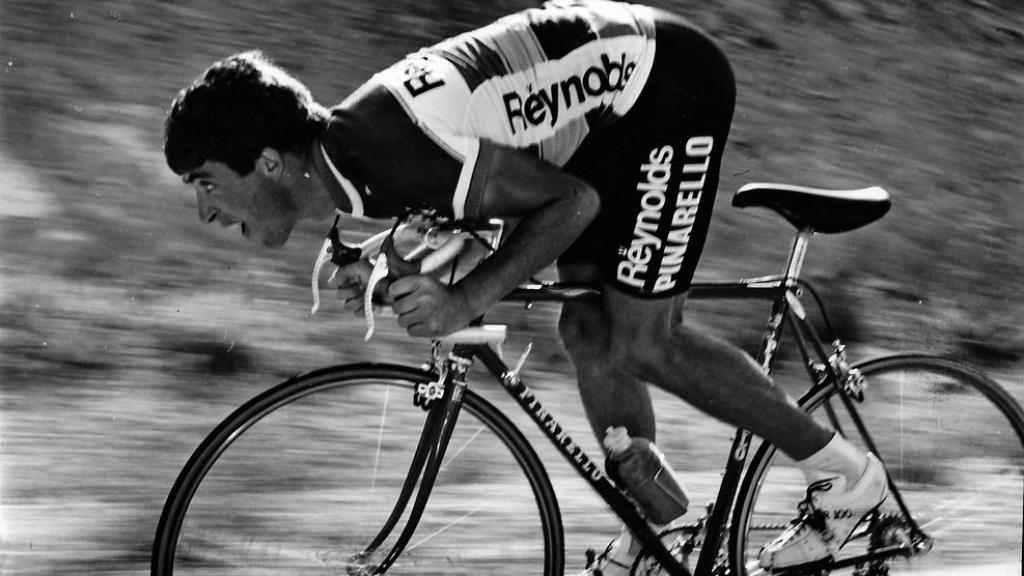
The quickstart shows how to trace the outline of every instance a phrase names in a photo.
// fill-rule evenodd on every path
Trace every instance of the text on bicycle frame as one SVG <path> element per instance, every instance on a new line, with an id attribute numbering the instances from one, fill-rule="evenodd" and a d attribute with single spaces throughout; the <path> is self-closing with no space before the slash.
<path id="1" fill-rule="evenodd" d="M 603 473 L 565 431 L 561 427 L 550 413 L 535 396 L 532 390 L 517 380 L 507 381 L 503 379 L 503 384 L 512 390 L 516 400 L 548 434 L 583 471 L 587 477 L 596 482 L 601 481 L 604 477 Z"/>

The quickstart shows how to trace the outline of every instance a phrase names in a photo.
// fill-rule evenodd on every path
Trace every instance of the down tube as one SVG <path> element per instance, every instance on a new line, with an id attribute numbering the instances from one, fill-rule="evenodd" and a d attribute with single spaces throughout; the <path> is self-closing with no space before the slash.
<path id="1" fill-rule="evenodd" d="M 515 377 L 511 376 L 508 368 L 491 348 L 484 346 L 477 346 L 476 354 L 520 406 L 531 418 L 576 471 L 592 486 L 653 555 L 662 566 L 669 567 L 668 573 L 681 576 L 688 574 L 668 552 L 648 524 L 629 500 L 612 484 L 608 478 L 561 427 L 535 396 L 532 390 Z"/>

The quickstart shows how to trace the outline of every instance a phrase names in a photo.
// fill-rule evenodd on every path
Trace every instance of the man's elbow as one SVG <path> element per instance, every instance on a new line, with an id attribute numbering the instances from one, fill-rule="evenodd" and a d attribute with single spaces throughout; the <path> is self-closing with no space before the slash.
<path id="1" fill-rule="evenodd" d="M 583 226 L 589 225 L 596 217 L 600 211 L 601 207 L 601 200 L 596 190 L 592 187 L 584 183 L 582 183 L 574 189 L 573 196 L 573 203 L 575 211 L 573 217 L 577 221 Z"/>

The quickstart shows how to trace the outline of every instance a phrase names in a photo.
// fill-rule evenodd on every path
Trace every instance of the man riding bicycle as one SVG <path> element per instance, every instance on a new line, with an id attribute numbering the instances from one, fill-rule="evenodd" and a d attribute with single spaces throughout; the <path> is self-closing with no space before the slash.
<path id="1" fill-rule="evenodd" d="M 412 336 L 440 336 L 465 327 L 504 295 L 554 261 L 562 281 L 599 281 L 604 287 L 601 301 L 565 303 L 558 331 L 578 371 L 579 388 L 590 424 L 600 439 L 608 428 L 624 427 L 634 437 L 657 439 L 647 383 L 655 384 L 717 418 L 769 440 L 798 463 L 810 483 L 800 518 L 761 551 L 760 564 L 770 570 L 833 558 L 862 518 L 886 497 L 886 478 L 880 462 L 808 417 L 740 349 L 683 325 L 681 309 L 708 230 L 735 99 L 733 73 L 724 55 L 705 34 L 680 17 L 645 6 L 595 1 L 554 3 L 514 14 L 411 55 L 372 78 L 334 108 L 320 107 L 301 83 L 256 52 L 239 53 L 216 63 L 176 97 L 166 122 L 165 153 L 169 166 L 196 190 L 200 220 L 232 225 L 269 247 L 284 245 L 298 220 L 327 218 L 337 210 L 357 216 L 396 217 L 408 209 L 429 209 L 446 218 L 470 221 L 500 218 L 516 222 L 513 231 L 494 254 L 450 287 L 430 275 L 412 274 L 382 283 L 381 294 L 398 315 L 398 323 Z M 627 573 L 640 548 L 625 530 L 586 572 L 607 575 Z M 340 268 L 335 277 L 338 294 L 349 309 L 359 312 L 371 265 L 364 261 Z"/>

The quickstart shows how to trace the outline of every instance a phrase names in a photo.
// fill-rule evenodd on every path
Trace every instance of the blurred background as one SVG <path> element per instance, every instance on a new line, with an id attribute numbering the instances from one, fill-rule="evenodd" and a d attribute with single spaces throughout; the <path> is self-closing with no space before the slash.
<path id="1" fill-rule="evenodd" d="M 371 344 L 361 342 L 362 327 L 330 301 L 317 316 L 309 316 L 309 274 L 327 224 L 304 226 L 285 249 L 271 252 L 245 243 L 240 235 L 198 223 L 192 194 L 162 162 L 162 124 L 170 99 L 213 61 L 236 51 L 259 48 L 307 83 L 320 102 L 334 104 L 374 73 L 409 52 L 536 2 L 447 0 L 216 2 L 2 0 L 0 9 L 0 574 L 141 574 L 147 572 L 149 548 L 164 497 L 191 450 L 231 409 L 286 376 L 321 366 L 363 359 L 421 362 L 428 347 L 405 339 L 389 319 Z M 731 192 L 748 181 L 773 181 L 827 187 L 885 186 L 895 205 L 885 220 L 846 235 L 815 237 L 805 269 L 826 299 L 855 359 L 889 350 L 910 349 L 949 354 L 984 366 L 1019 398 L 1024 397 L 1024 334 L 1021 330 L 1024 266 L 1024 11 L 1017 0 L 891 3 L 880 0 L 774 0 L 770 2 L 659 0 L 653 3 L 689 17 L 719 40 L 732 62 L 738 83 L 737 111 L 723 167 L 718 212 L 697 277 L 708 280 L 779 272 L 792 231 L 774 214 L 730 208 Z M 511 354 L 537 343 L 525 374 L 573 436 L 590 441 L 567 362 L 554 337 L 553 307 L 524 310 L 503 304 L 494 316 L 512 326 Z M 752 350 L 764 326 L 758 307 L 700 304 L 687 313 L 693 321 Z M 552 473 L 575 521 L 613 522 L 561 461 L 552 460 Z M 728 441 L 729 431 L 695 418 L 686 434 Z M 695 452 L 684 469 L 706 456 L 709 470 L 721 463 L 720 456 Z M 374 230 L 366 223 L 349 223 L 349 230 Z"/>

